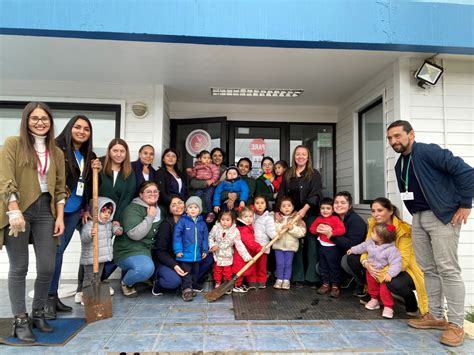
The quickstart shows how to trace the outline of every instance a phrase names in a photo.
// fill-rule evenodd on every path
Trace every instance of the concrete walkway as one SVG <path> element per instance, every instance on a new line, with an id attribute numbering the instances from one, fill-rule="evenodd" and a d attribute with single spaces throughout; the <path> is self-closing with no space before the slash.
<path id="1" fill-rule="evenodd" d="M 306 321 L 234 321 L 231 296 L 225 296 L 214 303 L 208 303 L 201 293 L 192 302 L 184 303 L 180 296 L 172 293 L 157 297 L 148 292 L 139 294 L 139 297 L 130 299 L 122 296 L 118 284 L 113 282 L 116 293 L 113 299 L 114 317 L 88 325 L 73 339 L 63 347 L 11 347 L 0 345 L 0 354 L 49 354 L 53 353 L 72 354 L 76 353 L 104 354 L 113 352 L 235 352 L 314 353 L 321 352 L 382 353 L 401 354 L 405 353 L 432 354 L 460 353 L 467 354 L 474 354 L 474 340 L 466 340 L 463 346 L 456 348 L 443 347 L 438 341 L 441 331 L 417 331 L 410 328 L 401 320 L 384 320 L 360 321 L 354 320 Z M 10 310 L 6 281 L 2 280 L 0 284 L 0 317 L 10 317 Z M 72 297 L 65 299 L 65 303 L 74 307 L 74 312 L 64 315 L 68 317 L 84 317 L 84 311 L 80 305 L 75 305 Z M 27 290 L 33 287 L 29 280 Z"/>

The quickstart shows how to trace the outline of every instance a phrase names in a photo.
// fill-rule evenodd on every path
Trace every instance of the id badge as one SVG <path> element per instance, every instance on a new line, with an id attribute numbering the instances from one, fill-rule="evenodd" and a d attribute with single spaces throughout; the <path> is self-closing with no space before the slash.
<path id="1" fill-rule="evenodd" d="M 83 196 L 84 190 L 84 183 L 80 181 L 78 181 L 76 191 L 76 195 L 79 196 Z"/>
<path id="2" fill-rule="evenodd" d="M 400 194 L 402 195 L 401 196 L 402 200 L 407 201 L 414 200 L 414 196 L 413 192 L 404 192 Z"/>

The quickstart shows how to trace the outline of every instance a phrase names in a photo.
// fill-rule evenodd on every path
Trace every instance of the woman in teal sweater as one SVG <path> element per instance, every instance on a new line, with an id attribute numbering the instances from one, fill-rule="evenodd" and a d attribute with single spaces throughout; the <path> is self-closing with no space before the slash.
<path id="1" fill-rule="evenodd" d="M 134 198 L 132 202 L 126 207 L 122 214 L 121 218 L 124 234 L 115 238 L 114 247 L 114 263 L 121 268 L 123 273 L 121 284 L 123 294 L 127 297 L 137 297 L 137 292 L 134 286 L 136 283 L 148 280 L 154 273 L 155 268 L 151 255 L 151 250 L 155 243 L 157 229 L 164 216 L 164 213 L 157 204 L 159 193 L 156 182 L 146 181 L 139 186 L 139 197 Z"/>

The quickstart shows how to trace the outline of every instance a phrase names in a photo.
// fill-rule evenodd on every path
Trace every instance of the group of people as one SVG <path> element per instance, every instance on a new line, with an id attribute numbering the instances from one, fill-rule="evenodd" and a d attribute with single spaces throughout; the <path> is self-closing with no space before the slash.
<path id="1" fill-rule="evenodd" d="M 231 292 L 244 293 L 257 288 L 266 288 L 268 276 L 275 274 L 274 289 L 283 290 L 306 283 L 322 295 L 339 298 L 344 278 L 355 280 L 354 296 L 364 297 L 367 289 L 370 299 L 365 306 L 369 311 L 383 307 L 382 317 L 393 318 L 393 294 L 403 297 L 407 314 L 420 317 L 407 321 L 411 327 L 444 329 L 441 343 L 456 346 L 463 342 L 464 287 L 457 258 L 457 249 L 461 222 L 466 222 L 472 205 L 474 173 L 472 168 L 450 152 L 437 146 L 415 143 L 413 129 L 407 121 L 395 121 L 387 130 L 388 142 L 401 155 L 395 169 L 403 201 L 413 216 L 412 227 L 402 220 L 396 207 L 385 197 L 376 198 L 370 205 L 372 215 L 367 224 L 353 209 L 352 195 L 346 191 L 339 192 L 332 198 L 323 198 L 321 174 L 313 168 L 310 150 L 302 144 L 293 150 L 291 165 L 265 156 L 261 162 L 262 174 L 255 179 L 249 176 L 252 166 L 250 159 L 242 157 L 235 166 L 224 166 L 224 152 L 219 148 L 198 153 L 195 165 L 182 172 L 177 166 L 178 152 L 172 148 L 164 149 L 159 170 L 153 169 L 154 147 L 147 144 L 140 147 L 138 159 L 132 163 L 127 143 L 118 137 L 110 142 L 105 157 L 97 158 L 92 147 L 92 124 L 84 114 L 73 117 L 59 135 L 55 137 L 53 116 L 48 106 L 40 102 L 31 102 L 23 110 L 19 137 L 8 137 L 0 153 L 1 234 L 0 245 L 6 246 L 10 264 L 8 287 L 14 321 L 14 335 L 24 342 L 36 342 L 31 326 L 43 332 L 54 331 L 47 320 L 57 318 L 57 312 L 72 311 L 58 297 L 58 287 L 64 253 L 76 229 L 80 230 L 81 253 L 76 300 L 81 303 L 81 289 L 90 285 L 92 278 L 92 238 L 99 238 L 100 272 L 104 280 L 117 268 L 121 269 L 121 290 L 126 297 L 136 297 L 138 283 L 152 283 L 152 294 L 159 295 L 166 290 L 181 289 L 183 301 L 190 301 L 201 290 L 203 278 L 211 268 L 216 287 L 229 280 L 256 254 L 263 250 L 262 256 L 236 282 Z M 30 322 L 25 303 L 25 279 L 28 268 L 28 243 L 33 243 L 36 256 L 37 275 Z M 98 224 L 98 236 L 91 225 L 92 169 L 100 170 Z M 447 300 L 449 323 L 444 317 L 444 296 Z M 270 249 L 264 247 L 274 237 L 279 237 Z"/>

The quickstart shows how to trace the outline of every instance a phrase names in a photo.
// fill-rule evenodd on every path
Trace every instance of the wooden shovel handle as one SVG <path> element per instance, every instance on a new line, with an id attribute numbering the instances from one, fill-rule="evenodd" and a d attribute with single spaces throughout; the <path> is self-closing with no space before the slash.
<path id="1" fill-rule="evenodd" d="M 276 241 L 280 239 L 283 234 L 288 231 L 288 228 L 282 228 L 275 236 L 275 237 L 266 244 L 259 253 L 258 253 L 249 261 L 246 264 L 236 275 L 237 278 L 242 276 L 263 254 L 265 250 L 272 246 Z M 302 217 L 298 214 L 296 214 L 288 223 L 292 224 L 296 224 L 299 220 Z"/>
<path id="2" fill-rule="evenodd" d="M 99 270 L 99 257 L 98 252 L 99 254 L 98 231 L 98 203 L 99 173 L 99 169 L 93 167 L 92 183 L 93 187 L 92 206 L 93 226 L 93 230 L 95 231 L 95 236 L 93 239 L 93 272 L 98 274 Z"/>

